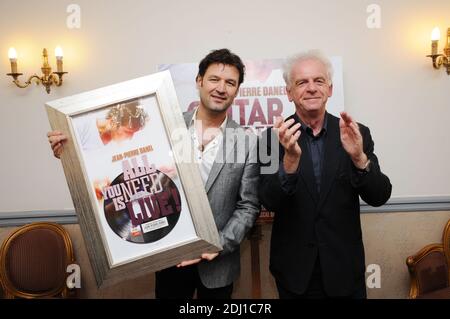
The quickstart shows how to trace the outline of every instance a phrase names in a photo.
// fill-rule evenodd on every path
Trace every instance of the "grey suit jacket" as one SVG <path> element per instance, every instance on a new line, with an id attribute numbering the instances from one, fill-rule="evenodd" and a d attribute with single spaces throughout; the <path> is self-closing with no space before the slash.
<path id="1" fill-rule="evenodd" d="M 247 133 L 232 119 L 228 118 L 222 144 L 219 149 L 218 154 L 210 172 L 205 188 L 214 217 L 223 249 L 216 258 L 211 261 L 201 261 L 198 265 L 199 275 L 203 284 L 209 288 L 218 288 L 231 284 L 240 274 L 240 244 L 248 231 L 253 225 L 260 211 L 260 207 L 257 192 L 259 176 L 259 165 L 257 159 L 257 141 L 256 136 Z M 184 118 L 187 126 L 189 127 L 194 111 L 184 113 Z"/>

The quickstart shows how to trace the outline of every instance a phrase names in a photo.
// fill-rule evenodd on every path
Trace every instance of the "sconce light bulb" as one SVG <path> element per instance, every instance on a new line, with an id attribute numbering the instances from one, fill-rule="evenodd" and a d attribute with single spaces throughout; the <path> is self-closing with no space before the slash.
<path id="1" fill-rule="evenodd" d="M 63 51 L 61 47 L 59 46 L 58 45 L 55 49 L 55 56 L 58 58 L 62 58 L 63 56 Z"/>
<path id="2" fill-rule="evenodd" d="M 436 27 L 432 30 L 431 39 L 432 41 L 436 41 L 440 40 L 440 31 L 438 27 Z"/>
<path id="3" fill-rule="evenodd" d="M 17 53 L 15 49 L 16 48 L 11 47 L 8 52 L 8 56 L 10 60 L 17 59 Z"/>

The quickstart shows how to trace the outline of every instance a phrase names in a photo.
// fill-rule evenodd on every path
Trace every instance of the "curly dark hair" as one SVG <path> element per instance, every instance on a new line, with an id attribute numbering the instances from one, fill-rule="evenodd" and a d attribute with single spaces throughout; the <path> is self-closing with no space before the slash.
<path id="1" fill-rule="evenodd" d="M 200 61 L 199 66 L 199 70 L 196 78 L 203 77 L 206 72 L 207 68 L 212 64 L 217 63 L 236 67 L 239 72 L 239 86 L 244 80 L 245 67 L 240 57 L 233 53 L 229 49 L 223 48 L 225 49 L 220 49 L 211 51 L 207 56 Z"/>

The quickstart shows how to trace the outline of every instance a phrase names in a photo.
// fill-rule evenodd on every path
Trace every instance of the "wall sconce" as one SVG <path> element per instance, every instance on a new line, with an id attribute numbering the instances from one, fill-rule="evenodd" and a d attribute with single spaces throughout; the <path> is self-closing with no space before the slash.
<path id="1" fill-rule="evenodd" d="M 9 76 L 12 76 L 14 80 L 12 81 L 20 88 L 27 88 L 31 83 L 34 78 L 38 86 L 41 82 L 44 85 L 47 93 L 50 93 L 50 89 L 51 85 L 61 86 L 63 82 L 63 75 L 67 73 L 63 71 L 63 50 L 58 46 L 55 50 L 55 54 L 57 62 L 57 72 L 53 72 L 48 62 L 48 56 L 47 51 L 44 47 L 43 52 L 43 63 L 41 69 L 43 74 L 40 78 L 37 74 L 32 75 L 23 85 L 17 78 L 23 73 L 18 73 L 17 64 L 17 53 L 14 48 L 10 48 L 8 54 L 11 65 L 11 73 L 6 74 Z"/>
<path id="2" fill-rule="evenodd" d="M 450 27 L 447 31 L 447 36 L 446 45 L 443 51 L 443 54 L 438 54 L 438 43 L 440 39 L 440 31 L 438 27 L 435 27 L 432 32 L 431 38 L 432 42 L 432 46 L 431 55 L 426 56 L 432 58 L 433 68 L 438 69 L 443 65 L 447 70 L 447 74 L 450 75 Z"/>

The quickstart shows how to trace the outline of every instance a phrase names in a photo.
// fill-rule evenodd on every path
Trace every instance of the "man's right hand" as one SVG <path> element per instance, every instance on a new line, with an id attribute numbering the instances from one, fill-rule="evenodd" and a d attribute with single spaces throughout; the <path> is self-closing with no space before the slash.
<path id="1" fill-rule="evenodd" d="M 291 127 L 291 125 L 295 122 L 293 118 L 285 122 L 282 117 L 278 117 L 275 121 L 273 128 L 276 133 L 281 144 L 285 150 L 283 161 L 283 165 L 286 173 L 291 174 L 296 172 L 298 167 L 302 151 L 299 145 L 298 140 L 301 134 L 300 128 L 301 124 L 297 123 Z"/>
<path id="2" fill-rule="evenodd" d="M 63 151 L 63 148 L 64 144 L 67 140 L 67 138 L 62 132 L 58 131 L 52 131 L 47 133 L 48 140 L 51 146 L 54 156 L 59 159 Z"/>

